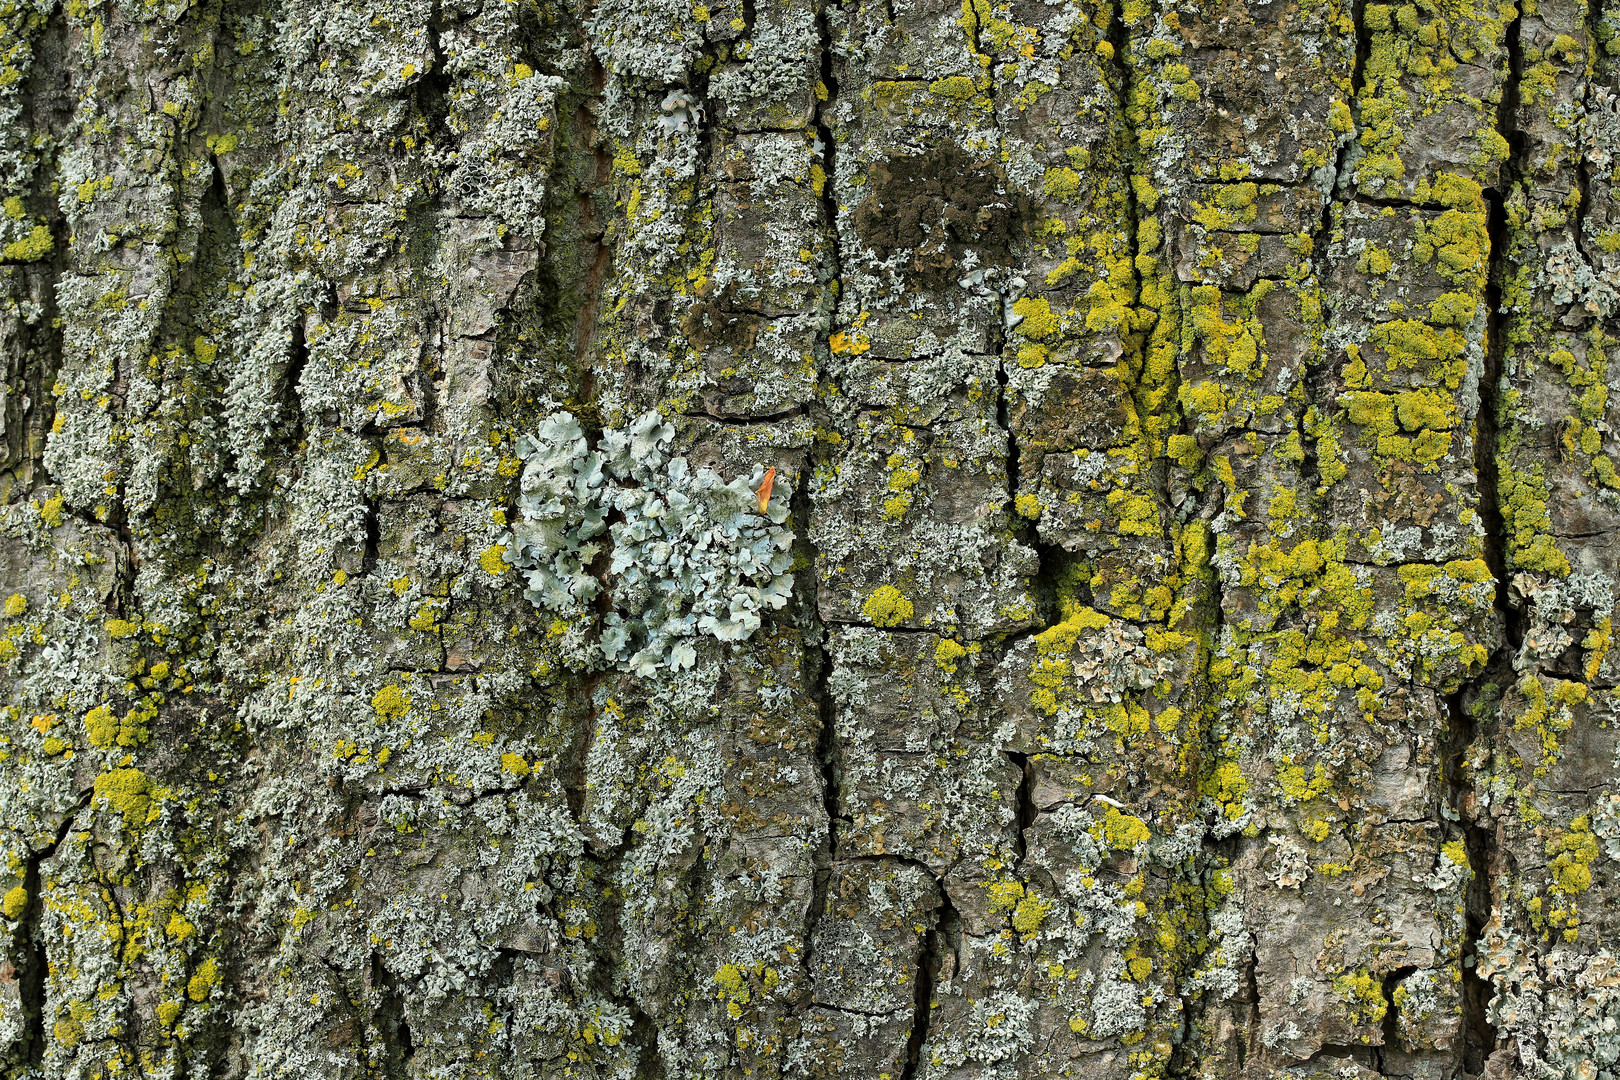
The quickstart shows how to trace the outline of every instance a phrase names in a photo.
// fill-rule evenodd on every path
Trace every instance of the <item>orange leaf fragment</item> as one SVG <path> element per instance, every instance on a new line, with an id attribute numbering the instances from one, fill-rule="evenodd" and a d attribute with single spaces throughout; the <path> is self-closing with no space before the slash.
<path id="1" fill-rule="evenodd" d="M 758 502 L 761 514 L 767 513 L 774 482 L 775 470 L 774 466 L 767 469 L 757 491 Z"/>

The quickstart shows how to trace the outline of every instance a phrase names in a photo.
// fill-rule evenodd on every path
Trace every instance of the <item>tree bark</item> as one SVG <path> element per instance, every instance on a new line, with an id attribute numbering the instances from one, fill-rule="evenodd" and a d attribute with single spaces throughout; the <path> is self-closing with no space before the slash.
<path id="1" fill-rule="evenodd" d="M 15 1 L 0 17 L 0 353 L 6 368 L 0 422 L 0 1076 L 945 1080 L 1308 1076 L 1608 1080 L 1620 1074 L 1620 720 L 1617 716 L 1620 486 L 1609 358 L 1620 344 L 1620 36 L 1604 5 L 1122 0 L 430 0 Z"/>

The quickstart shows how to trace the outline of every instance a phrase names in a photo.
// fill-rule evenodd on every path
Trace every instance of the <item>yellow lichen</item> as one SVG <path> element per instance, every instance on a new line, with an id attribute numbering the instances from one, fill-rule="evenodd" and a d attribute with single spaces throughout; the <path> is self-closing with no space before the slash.
<path id="1" fill-rule="evenodd" d="M 378 690 L 371 700 L 372 707 L 379 719 L 385 722 L 390 722 L 400 719 L 410 710 L 411 698 L 400 686 L 389 684 Z"/>
<path id="2" fill-rule="evenodd" d="M 915 609 L 913 604 L 897 587 L 890 585 L 884 585 L 877 589 L 863 604 L 862 613 L 876 627 L 893 627 L 905 622 L 913 617 Z"/>

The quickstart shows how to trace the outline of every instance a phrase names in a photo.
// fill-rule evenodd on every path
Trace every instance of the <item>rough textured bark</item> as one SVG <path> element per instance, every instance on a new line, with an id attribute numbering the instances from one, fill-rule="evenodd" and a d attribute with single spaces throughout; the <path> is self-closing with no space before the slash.
<path id="1" fill-rule="evenodd" d="M 1617 724 L 1620 484 L 1609 360 L 1620 344 L 1620 28 L 1601 2 L 1187 0 L 199 0 L 13 0 L 0 11 L 0 534 L 0 1077 L 115 1077 L 1087 1078 L 1620 1076 L 1620 736 Z"/>

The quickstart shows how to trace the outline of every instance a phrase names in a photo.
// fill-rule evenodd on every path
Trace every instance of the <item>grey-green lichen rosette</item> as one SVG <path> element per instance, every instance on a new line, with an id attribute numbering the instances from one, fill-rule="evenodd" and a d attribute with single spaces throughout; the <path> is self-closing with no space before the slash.
<path id="1" fill-rule="evenodd" d="M 576 418 L 559 410 L 518 443 L 517 452 L 524 462 L 517 518 L 505 539 L 505 559 L 521 570 L 528 584 L 524 596 L 536 606 L 569 620 L 589 613 L 605 590 L 609 599 L 592 661 L 645 676 L 662 667 L 683 669 L 696 663 L 696 640 L 703 634 L 725 643 L 746 640 L 760 625 L 763 612 L 783 608 L 790 594 L 793 532 L 785 525 L 789 512 L 784 498 L 772 499 L 762 514 L 756 490 L 763 482 L 763 468 L 727 481 L 711 468 L 693 468 L 684 457 L 669 454 L 676 429 L 653 410 L 622 429 L 606 429 L 594 448 Z M 604 547 L 612 553 L 605 573 L 592 569 Z"/>

